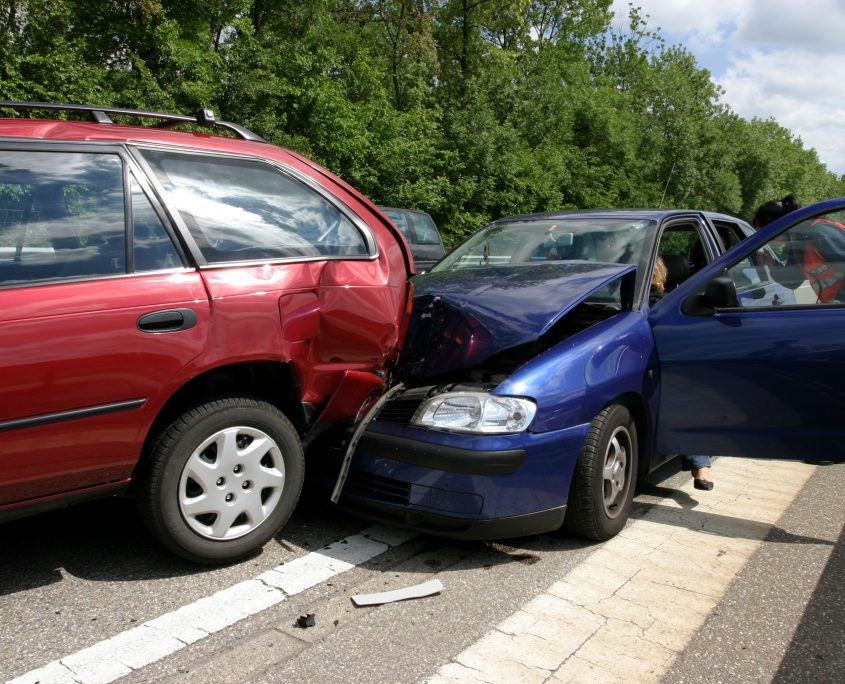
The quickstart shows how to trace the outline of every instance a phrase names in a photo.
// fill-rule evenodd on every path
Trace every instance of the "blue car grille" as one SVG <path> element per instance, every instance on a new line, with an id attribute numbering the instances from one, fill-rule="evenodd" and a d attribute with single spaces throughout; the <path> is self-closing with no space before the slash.
<path id="1" fill-rule="evenodd" d="M 357 495 L 387 503 L 403 505 L 408 505 L 410 498 L 410 483 L 361 471 L 356 469 L 351 469 L 348 475 L 345 492 L 353 496 Z"/>
<path id="2" fill-rule="evenodd" d="M 400 398 L 386 403 L 379 412 L 376 419 L 381 421 L 406 424 L 409 423 L 417 409 L 423 401 L 425 397 L 417 398 Z"/>

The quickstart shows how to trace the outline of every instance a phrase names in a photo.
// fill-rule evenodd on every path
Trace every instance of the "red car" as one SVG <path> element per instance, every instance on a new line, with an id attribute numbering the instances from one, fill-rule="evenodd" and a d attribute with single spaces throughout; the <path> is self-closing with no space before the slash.
<path id="1" fill-rule="evenodd" d="M 284 525 L 300 495 L 304 471 L 303 444 L 327 425 L 353 421 L 372 395 L 379 394 L 401 341 L 413 265 L 405 240 L 369 201 L 337 177 L 300 155 L 268 144 L 255 134 L 204 111 L 193 117 L 85 106 L 0 102 L 0 107 L 84 112 L 93 120 L 0 119 L 0 418 L 0 520 L 130 490 L 154 536 L 179 555 L 199 562 L 226 562 L 257 550 Z M 229 129 L 236 137 L 166 130 L 183 123 Z M 156 127 L 118 125 L 113 119 L 132 115 L 156 119 Z"/>

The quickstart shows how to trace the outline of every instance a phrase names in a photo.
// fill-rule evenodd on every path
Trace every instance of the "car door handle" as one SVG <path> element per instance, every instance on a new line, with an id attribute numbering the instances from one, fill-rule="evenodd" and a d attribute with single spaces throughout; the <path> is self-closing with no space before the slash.
<path id="1" fill-rule="evenodd" d="M 176 331 L 189 329 L 195 326 L 197 322 L 197 316 L 194 310 L 186 308 L 163 310 L 145 314 L 138 319 L 137 326 L 141 331 L 155 333 Z"/>

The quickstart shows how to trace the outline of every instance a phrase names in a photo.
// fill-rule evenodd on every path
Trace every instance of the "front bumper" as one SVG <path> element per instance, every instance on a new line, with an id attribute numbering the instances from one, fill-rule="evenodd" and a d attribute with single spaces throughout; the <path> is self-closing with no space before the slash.
<path id="1" fill-rule="evenodd" d="M 364 434 L 358 444 L 339 503 L 343 507 L 374 519 L 441 536 L 465 539 L 493 539 L 530 535 L 558 529 L 563 521 L 572 474 L 589 426 L 581 426 L 547 433 L 487 436 L 450 433 L 413 426 L 374 422 Z"/>
<path id="2" fill-rule="evenodd" d="M 341 506 L 372 520 L 411 529 L 423 533 L 441 537 L 473 541 L 503 539 L 528 536 L 549 532 L 557 529 L 563 524 L 566 506 L 526 514 L 495 519 L 473 519 L 455 515 L 445 515 L 409 507 L 395 506 L 364 497 L 357 496 L 353 493 L 342 497 L 340 501 Z"/>
<path id="3" fill-rule="evenodd" d="M 434 445 L 411 438 L 376 432 L 367 432 L 362 437 L 358 448 L 373 456 L 450 472 L 483 475 L 492 475 L 514 473 L 523 466 L 525 459 L 525 448 L 517 448 L 482 451 L 460 447 L 444 445 Z"/>

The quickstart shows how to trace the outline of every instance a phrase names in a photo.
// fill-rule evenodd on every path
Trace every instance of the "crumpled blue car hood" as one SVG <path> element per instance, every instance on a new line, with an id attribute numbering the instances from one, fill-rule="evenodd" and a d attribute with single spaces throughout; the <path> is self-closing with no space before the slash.
<path id="1" fill-rule="evenodd" d="M 400 367 L 402 374 L 423 377 L 476 366 L 501 351 L 537 340 L 568 312 L 595 291 L 635 269 L 635 265 L 568 261 L 427 273 L 414 279 L 415 293 L 412 316 Z"/>

